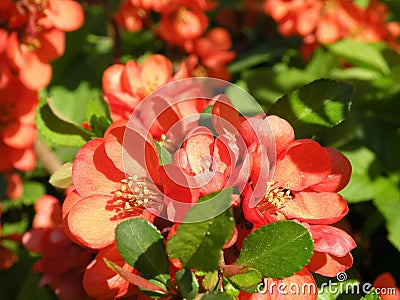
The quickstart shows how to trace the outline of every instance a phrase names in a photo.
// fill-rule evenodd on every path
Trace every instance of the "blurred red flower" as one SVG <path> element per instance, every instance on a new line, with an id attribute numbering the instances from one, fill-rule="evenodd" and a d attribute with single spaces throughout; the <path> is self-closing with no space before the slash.
<path id="1" fill-rule="evenodd" d="M 33 220 L 32 229 L 25 233 L 22 238 L 23 245 L 29 250 L 42 256 L 34 265 L 32 271 L 39 273 L 43 273 L 40 283 L 41 286 L 48 284 L 55 292 L 59 299 L 69 300 L 70 299 L 91 299 L 84 290 L 82 283 L 83 273 L 87 265 L 90 261 L 93 253 L 74 244 L 70 240 L 64 233 L 62 226 L 62 219 L 61 206 L 58 200 L 54 196 L 46 195 L 38 199 L 35 205 L 36 214 Z"/>

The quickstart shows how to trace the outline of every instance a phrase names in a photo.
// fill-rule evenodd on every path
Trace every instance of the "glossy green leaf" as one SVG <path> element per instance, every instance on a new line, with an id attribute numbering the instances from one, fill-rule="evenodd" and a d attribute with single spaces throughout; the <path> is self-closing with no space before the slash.
<path id="1" fill-rule="evenodd" d="M 244 240 L 241 252 L 239 257 L 235 264 L 254 268 L 260 272 L 265 277 L 279 279 L 290 276 L 299 271 L 308 263 L 313 253 L 314 245 L 309 231 L 303 226 L 293 221 L 280 221 L 261 227 L 253 232 Z"/>
<path id="2" fill-rule="evenodd" d="M 176 234 L 169 239 L 167 243 L 167 248 L 171 258 L 179 258 L 184 268 L 197 270 L 206 272 L 211 271 L 218 270 L 219 266 L 222 248 L 224 244 L 228 241 L 233 232 L 234 222 L 231 210 L 226 208 L 225 212 L 201 222 L 191 223 L 186 223 L 206 214 L 209 215 L 210 206 L 202 206 L 203 203 L 197 203 L 187 214 L 184 219 L 184 223 L 179 225 Z M 232 189 L 228 189 L 210 195 L 214 196 L 212 204 L 216 201 L 225 202 L 231 199 Z M 219 210 L 215 208 L 214 212 Z"/>
<path id="3" fill-rule="evenodd" d="M 103 137 L 105 130 L 111 125 L 112 121 L 110 113 L 110 110 L 108 105 L 102 97 L 94 97 L 90 99 L 86 108 L 86 119 L 92 130 L 96 135 L 98 137 Z"/>
<path id="4" fill-rule="evenodd" d="M 252 287 L 256 285 L 262 281 L 262 276 L 259 271 L 253 268 L 249 268 L 246 272 L 229 277 L 229 280 L 235 285 L 242 289 Z"/>
<path id="5" fill-rule="evenodd" d="M 354 203 L 371 200 L 373 197 L 373 180 L 371 177 L 371 169 L 376 157 L 374 153 L 366 147 L 361 146 L 354 149 L 344 150 L 342 152 L 349 160 L 352 166 L 352 174 L 350 180 L 348 184 L 340 193 L 349 203 Z"/>
<path id="6" fill-rule="evenodd" d="M 352 91 L 352 86 L 346 83 L 325 79 L 319 79 L 297 90 L 282 97 L 268 110 L 268 114 L 277 115 L 287 120 L 293 126 L 297 138 L 301 138 L 310 137 L 322 130 L 337 125 L 345 119 L 350 110 Z"/>
<path id="7" fill-rule="evenodd" d="M 172 155 L 162 146 L 161 145 L 158 141 L 154 140 L 154 143 L 158 152 L 160 166 L 167 164 L 172 163 L 173 159 Z"/>
<path id="8" fill-rule="evenodd" d="M 389 178 L 380 177 L 375 181 L 373 185 L 374 197 L 373 202 L 384 217 L 386 221 L 386 228 L 388 232 L 388 238 L 391 243 L 400 251 L 400 219 L 398 216 L 400 209 L 400 196 L 399 183 Z"/>
<path id="9" fill-rule="evenodd" d="M 373 288 L 363 297 L 359 299 L 362 300 L 379 300 L 381 299 L 377 293 L 377 291 Z"/>
<path id="10" fill-rule="evenodd" d="M 49 180 L 49 182 L 52 186 L 63 189 L 73 185 L 72 178 L 72 169 L 73 163 L 69 162 L 63 165 L 52 174 Z"/>
<path id="11" fill-rule="evenodd" d="M 357 66 L 368 67 L 379 71 L 383 74 L 389 74 L 390 70 L 388 65 L 386 61 L 382 55 L 379 48 L 377 44 L 371 44 L 357 40 L 353 39 L 344 39 L 332 44 L 327 45 L 327 48 L 333 53 L 340 57 L 345 59 L 352 64 Z"/>
<path id="12" fill-rule="evenodd" d="M 180 269 L 182 270 L 177 271 L 174 277 L 177 285 L 180 296 L 181 296 L 185 299 L 191 300 L 195 298 L 197 296 L 199 289 L 199 285 L 196 276 L 190 270 L 184 269 Z"/>
<path id="13" fill-rule="evenodd" d="M 215 271 L 211 272 L 207 272 L 204 276 L 202 283 L 203 288 L 208 291 L 211 291 L 215 289 L 217 285 L 219 277 L 218 272 L 219 271 Z"/>
<path id="14" fill-rule="evenodd" d="M 44 136 L 47 140 L 56 145 L 63 146 L 83 146 L 93 135 L 91 132 L 78 125 L 68 121 L 65 119 L 61 119 L 58 113 L 54 112 L 46 100 L 42 99 L 39 103 L 36 116 L 36 125 L 40 134 Z"/>
<path id="15" fill-rule="evenodd" d="M 169 270 L 169 263 L 163 238 L 161 234 L 155 226 L 146 220 L 139 218 L 133 218 L 119 224 L 116 229 L 116 245 L 122 257 L 132 266 L 137 270 L 147 276 L 152 277 L 162 274 L 168 274 Z"/>

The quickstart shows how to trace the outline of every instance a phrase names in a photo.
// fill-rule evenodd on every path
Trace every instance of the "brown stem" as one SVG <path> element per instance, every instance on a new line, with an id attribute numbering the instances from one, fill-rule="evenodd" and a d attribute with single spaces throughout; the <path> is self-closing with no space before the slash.
<path id="1" fill-rule="evenodd" d="M 50 174 L 52 174 L 58 169 L 62 166 L 62 163 L 51 149 L 48 148 L 40 139 L 36 139 L 34 145 L 34 149 L 38 160 L 42 165 L 48 172 Z"/>

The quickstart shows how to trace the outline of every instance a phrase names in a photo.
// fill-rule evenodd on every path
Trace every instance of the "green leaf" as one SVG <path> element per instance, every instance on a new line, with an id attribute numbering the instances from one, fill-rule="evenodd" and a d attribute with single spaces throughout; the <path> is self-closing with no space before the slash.
<path id="1" fill-rule="evenodd" d="M 53 186 L 57 188 L 65 189 L 66 188 L 73 185 L 72 178 L 72 169 L 73 163 L 69 162 L 67 162 L 54 172 L 51 176 L 49 180 L 49 183 Z"/>
<path id="2" fill-rule="evenodd" d="M 168 294 L 167 293 L 167 291 L 161 288 L 157 285 L 151 282 L 140 276 L 133 273 L 127 271 L 111 261 L 110 261 L 105 258 L 103 258 L 105 263 L 109 268 L 128 281 L 132 284 L 136 286 L 140 287 L 148 291 L 158 292 L 162 295 Z"/>
<path id="3" fill-rule="evenodd" d="M 203 295 L 200 299 L 201 300 L 230 300 L 234 299 L 234 297 L 222 292 L 213 292 L 211 293 L 207 293 Z"/>
<path id="4" fill-rule="evenodd" d="M 301 270 L 309 261 L 313 253 L 314 245 L 309 231 L 303 226 L 293 221 L 280 221 L 261 227 L 253 232 L 244 240 L 242 249 L 239 257 L 235 264 L 255 268 L 265 277 L 279 279 L 290 276 Z"/>
<path id="5" fill-rule="evenodd" d="M 95 97 L 90 99 L 86 108 L 86 119 L 92 130 L 95 133 L 97 137 L 103 137 L 105 130 L 111 125 L 112 121 L 109 107 L 106 101 L 101 97 Z"/>
<path id="6" fill-rule="evenodd" d="M 204 276 L 202 283 L 202 287 L 203 286 L 205 290 L 210 291 L 214 290 L 216 288 L 219 278 L 218 271 L 215 271 L 211 272 L 207 272 Z"/>
<path id="7" fill-rule="evenodd" d="M 52 109 L 62 112 L 63 116 L 72 123 L 76 124 L 80 124 L 86 120 L 87 108 L 86 108 L 89 102 L 94 99 L 100 99 L 100 90 L 96 88 L 91 87 L 89 83 L 82 80 L 74 90 L 68 89 L 62 85 L 52 86 L 49 90 L 45 95 L 46 98 L 52 98 Z"/>
<path id="8" fill-rule="evenodd" d="M 386 221 L 386 226 L 388 233 L 388 238 L 391 243 L 400 251 L 400 219 L 398 216 L 400 209 L 400 191 L 398 187 L 399 183 L 391 180 L 388 178 L 380 177 L 374 182 L 373 186 L 373 190 L 375 195 L 373 201 L 379 211 L 384 217 Z"/>
<path id="9" fill-rule="evenodd" d="M 259 271 L 253 268 L 248 268 L 248 270 L 244 273 L 239 274 L 229 277 L 229 279 L 233 284 L 241 289 L 245 288 L 249 288 L 254 286 L 258 284 L 262 281 L 262 276 Z"/>
<path id="10" fill-rule="evenodd" d="M 89 131 L 78 125 L 62 119 L 51 109 L 49 104 L 45 99 L 41 99 L 38 106 L 36 116 L 36 125 L 40 134 L 42 135 L 53 144 L 61 146 L 82 146 L 89 140 L 90 140 L 93 134 Z"/>
<path id="11" fill-rule="evenodd" d="M 160 165 L 161 166 L 172 163 L 173 159 L 172 155 L 162 146 L 161 145 L 158 141 L 154 140 L 154 143 L 156 147 L 158 153 Z"/>
<path id="12" fill-rule="evenodd" d="M 161 234 L 155 226 L 146 220 L 139 218 L 133 218 L 119 224 L 116 229 L 116 241 L 117 247 L 121 255 L 126 261 L 130 265 L 140 272 L 150 277 L 154 277 L 161 274 L 168 274 L 169 270 L 169 263 L 163 238 Z"/>
<path id="13" fill-rule="evenodd" d="M 363 146 L 354 149 L 348 150 L 343 150 L 342 152 L 349 160 L 352 166 L 352 174 L 350 180 L 348 184 L 340 193 L 349 203 L 354 203 L 371 200 L 373 197 L 373 189 L 372 185 L 373 181 L 371 177 L 371 167 L 374 162 L 376 158 L 375 154 L 370 150 Z"/>
<path id="14" fill-rule="evenodd" d="M 359 299 L 362 300 L 379 300 L 381 299 L 377 293 L 377 291 L 373 288 L 363 297 Z"/>
<path id="15" fill-rule="evenodd" d="M 214 196 L 214 198 L 203 203 L 196 204 L 187 214 L 184 219 L 183 223 L 179 225 L 176 234 L 169 239 L 167 243 L 167 248 L 171 258 L 179 258 L 184 268 L 190 269 L 194 269 L 205 272 L 217 270 L 219 269 L 220 258 L 223 245 L 228 241 L 232 234 L 234 222 L 231 210 L 228 208 L 221 214 L 205 221 L 194 223 L 185 223 L 191 221 L 205 215 L 210 215 L 210 209 L 212 206 L 203 205 L 210 201 L 216 205 L 215 199 L 225 202 L 231 198 L 232 190 L 231 188 L 210 195 L 207 198 Z M 218 207 L 217 209 L 213 211 L 218 211 Z"/>
<path id="16" fill-rule="evenodd" d="M 390 70 L 388 65 L 386 61 L 381 53 L 377 44 L 373 44 L 364 42 L 358 40 L 350 39 L 344 39 L 332 44 L 326 45 L 329 50 L 330 51 L 340 57 L 345 59 L 352 64 L 362 67 L 367 67 L 378 71 L 386 75 L 390 74 Z"/>
<path id="17" fill-rule="evenodd" d="M 174 278 L 178 288 L 180 295 L 181 296 L 185 299 L 191 300 L 195 298 L 197 296 L 199 288 L 199 285 L 196 278 L 195 274 L 186 269 L 182 269 L 178 271 L 177 271 Z"/>
<path id="18" fill-rule="evenodd" d="M 240 291 L 238 288 L 233 285 L 230 281 L 225 278 L 223 278 L 223 289 L 226 294 L 237 297 L 239 295 Z"/>
<path id="19" fill-rule="evenodd" d="M 346 83 L 336 81 L 327 79 L 319 79 L 297 90 L 282 97 L 268 110 L 268 114 L 277 115 L 287 120 L 294 128 L 297 138 L 310 137 L 323 129 L 330 128 L 338 124 L 344 120 L 349 112 L 351 104 L 352 86 Z"/>

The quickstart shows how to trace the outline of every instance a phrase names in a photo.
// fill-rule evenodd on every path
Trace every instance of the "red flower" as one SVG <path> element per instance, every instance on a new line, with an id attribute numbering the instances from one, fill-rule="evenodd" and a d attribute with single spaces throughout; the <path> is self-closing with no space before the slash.
<path id="1" fill-rule="evenodd" d="M 173 77 L 172 72 L 172 64 L 167 58 L 161 55 L 156 54 L 149 57 L 140 65 L 132 60 L 128 61 L 126 65 L 118 64 L 113 65 L 106 69 L 102 79 L 105 100 L 109 103 L 112 114 L 113 120 L 128 119 L 139 102 L 156 89 L 161 86 L 171 81 L 187 77 L 187 71 L 183 64 L 179 71 Z"/>
<path id="2" fill-rule="evenodd" d="M 187 41 L 185 44 L 185 50 L 191 54 L 187 60 L 192 76 L 208 76 L 226 80 L 230 80 L 230 74 L 226 67 L 226 65 L 234 59 L 235 55 L 234 51 L 228 51 L 231 47 L 231 38 L 227 30 L 215 27 L 217 28 L 210 29 L 204 37 L 201 37 L 193 41 Z M 202 74 L 202 68 L 205 68 L 205 74 Z"/>
<path id="3" fill-rule="evenodd" d="M 165 165 L 159 169 L 158 153 L 149 137 L 138 128 L 130 129 L 120 124 L 115 124 L 107 130 L 104 137 L 90 141 L 80 149 L 74 161 L 72 177 L 75 189 L 65 200 L 63 208 L 64 224 L 67 230 L 74 240 L 85 246 L 95 249 L 102 249 L 114 243 L 116 226 L 125 219 L 135 217 L 141 217 L 152 221 L 156 215 L 150 213 L 162 213 L 169 198 L 185 202 L 194 202 L 197 198 L 196 191 L 179 186 L 165 175 Z"/>
<path id="4" fill-rule="evenodd" d="M 19 1 L 13 2 L 5 0 L 6 16 L 5 21 L 10 31 L 6 54 L 11 68 L 17 73 L 22 83 L 30 89 L 37 90 L 46 86 L 50 82 L 52 70 L 49 62 L 57 58 L 63 54 L 65 45 L 65 31 L 70 31 L 75 30 L 82 25 L 84 18 L 84 14 L 82 8 L 78 2 L 70 0 L 53 0 L 34 3 L 27 1 Z"/>
<path id="5" fill-rule="evenodd" d="M 332 224 L 342 219 L 348 212 L 347 202 L 337 193 L 349 182 L 351 171 L 351 166 L 347 158 L 335 150 L 323 148 L 313 140 L 294 140 L 294 131 L 286 121 L 275 116 L 270 116 L 263 120 L 250 120 L 242 124 L 241 129 L 242 136 L 246 132 L 245 139 L 250 151 L 253 163 L 253 169 L 251 174 L 252 186 L 246 190 L 242 207 L 246 219 L 253 223 L 255 228 L 278 220 L 289 219 L 300 221 L 307 227 L 312 235 L 315 247 L 313 256 L 307 268 L 312 271 L 327 276 L 333 276 L 351 267 L 353 261 L 350 251 L 356 247 L 354 240 L 342 230 L 328 225 Z M 263 153 L 269 158 L 274 155 L 273 151 L 264 153 L 262 146 L 257 138 L 257 131 L 259 136 L 265 135 L 268 123 L 271 127 L 276 145 L 276 162 L 274 166 L 270 166 L 270 161 L 261 158 Z M 251 132 L 248 122 L 257 124 Z M 265 189 L 262 183 L 270 178 Z M 264 173 L 269 171 L 274 171 L 273 176 Z"/>
<path id="6" fill-rule="evenodd" d="M 40 282 L 41 286 L 48 284 L 55 292 L 60 299 L 90 299 L 83 289 L 82 283 L 83 273 L 92 256 L 92 252 L 83 249 L 72 243 L 63 232 L 62 223 L 61 206 L 57 199 L 49 195 L 45 195 L 38 199 L 35 205 L 36 214 L 33 220 L 32 229 L 25 233 L 22 239 L 24 246 L 29 250 L 43 256 L 33 265 L 33 272 L 44 273 Z"/>
<path id="7" fill-rule="evenodd" d="M 35 119 L 35 108 L 38 102 L 37 93 L 27 89 L 13 76 L 6 86 L 0 90 L 2 94 L 0 102 L 0 154 L 3 158 L 0 163 L 0 171 L 11 171 L 15 169 L 23 171 L 33 170 L 35 164 L 35 158 L 33 148 L 34 140 L 36 136 Z"/>
<path id="8" fill-rule="evenodd" d="M 134 32 L 138 31 L 142 29 L 143 18 L 145 17 L 146 12 L 142 9 L 132 5 L 132 1 L 124 1 L 119 7 L 117 12 L 114 16 L 116 23 L 121 27 L 129 31 Z"/>
<path id="9" fill-rule="evenodd" d="M 277 159 L 273 176 L 267 185 L 263 193 L 254 195 L 251 191 L 245 196 L 243 208 L 246 218 L 257 226 L 283 219 L 293 219 L 311 224 L 331 224 L 341 220 L 348 211 L 347 203 L 337 192 L 346 185 L 350 177 L 351 165 L 344 156 L 332 149 L 327 150 L 314 141 L 310 140 L 293 140 L 293 131 L 285 120 L 267 116 L 267 120 L 274 120 L 270 123 L 276 142 Z M 253 182 L 257 182 L 261 175 L 256 173 L 261 170 L 262 164 L 257 162 L 259 157 L 255 156 L 252 175 Z M 254 141 L 250 146 L 254 148 L 258 142 Z M 259 195 L 262 199 L 256 199 Z"/>
<path id="10" fill-rule="evenodd" d="M 162 38 L 170 44 L 174 45 L 183 46 L 186 41 L 195 39 L 201 36 L 204 32 L 208 24 L 208 19 L 204 12 L 214 7 L 214 4 L 207 0 L 199 1 L 187 1 L 184 0 L 180 1 L 175 1 L 164 8 L 161 12 L 161 18 L 158 32 Z"/>

